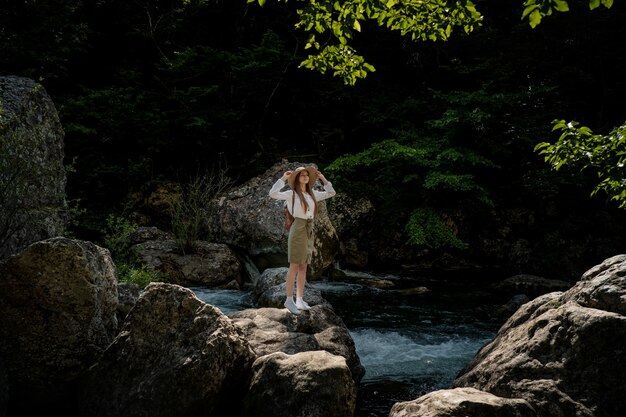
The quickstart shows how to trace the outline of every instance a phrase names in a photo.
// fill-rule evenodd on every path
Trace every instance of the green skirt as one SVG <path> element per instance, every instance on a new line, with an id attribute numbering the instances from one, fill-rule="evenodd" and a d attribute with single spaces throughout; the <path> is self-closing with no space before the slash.
<path id="1" fill-rule="evenodd" d="M 288 262 L 295 264 L 310 264 L 312 256 L 314 239 L 313 234 L 313 219 L 309 219 L 295 218 L 294 222 L 290 228 L 288 240 Z"/>

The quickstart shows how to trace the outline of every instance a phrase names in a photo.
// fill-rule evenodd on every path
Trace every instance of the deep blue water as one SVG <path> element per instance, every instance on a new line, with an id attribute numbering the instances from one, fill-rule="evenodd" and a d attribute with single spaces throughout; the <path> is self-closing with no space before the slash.
<path id="1" fill-rule="evenodd" d="M 348 327 L 354 340 L 356 349 L 366 373 L 360 385 L 355 417 L 387 417 L 394 402 L 411 400 L 432 391 L 448 387 L 462 368 L 484 344 L 492 340 L 501 324 L 490 315 L 493 306 L 489 298 L 478 297 L 464 290 L 453 292 L 444 289 L 416 295 L 408 295 L 393 288 L 403 288 L 415 286 L 413 282 L 390 276 L 383 277 L 395 284 L 392 289 L 378 289 L 362 283 L 380 277 L 365 274 L 360 277 L 359 285 L 351 282 L 319 281 L 307 284 L 319 289 Z M 198 297 L 204 301 L 219 308 L 226 314 L 254 306 L 248 293 L 235 290 L 215 290 L 192 288 Z"/>

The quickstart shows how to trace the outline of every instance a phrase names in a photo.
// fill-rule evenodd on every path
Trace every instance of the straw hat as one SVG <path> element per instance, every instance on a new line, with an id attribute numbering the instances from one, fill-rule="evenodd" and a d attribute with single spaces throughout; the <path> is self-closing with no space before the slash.
<path id="1" fill-rule="evenodd" d="M 307 170 L 309 175 L 309 183 L 312 188 L 317 178 L 317 169 L 312 166 L 308 167 L 299 167 L 294 170 L 291 174 L 288 179 L 288 184 L 291 189 L 295 189 L 295 183 L 297 175 L 300 171 Z"/>

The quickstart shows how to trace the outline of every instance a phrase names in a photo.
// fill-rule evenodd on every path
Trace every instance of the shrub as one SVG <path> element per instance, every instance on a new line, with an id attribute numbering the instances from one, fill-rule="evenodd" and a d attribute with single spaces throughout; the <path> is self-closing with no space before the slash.
<path id="1" fill-rule="evenodd" d="M 202 238 L 210 239 L 206 225 L 206 218 L 212 216 L 211 201 L 229 189 L 233 182 L 226 174 L 226 170 L 221 170 L 217 173 L 212 172 L 208 174 L 197 176 L 182 187 L 182 191 L 178 198 L 172 203 L 171 212 L 172 231 L 178 246 L 182 253 L 194 253 L 196 241 Z"/>

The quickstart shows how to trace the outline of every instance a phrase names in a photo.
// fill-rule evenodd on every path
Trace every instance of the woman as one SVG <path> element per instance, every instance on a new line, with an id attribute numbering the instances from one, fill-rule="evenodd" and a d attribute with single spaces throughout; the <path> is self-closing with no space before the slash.
<path id="1" fill-rule="evenodd" d="M 270 197 L 280 200 L 285 200 L 289 211 L 295 218 L 289 232 L 288 245 L 288 257 L 289 267 L 286 279 L 286 296 L 285 307 L 293 314 L 299 314 L 301 310 L 309 310 L 310 306 L 303 300 L 304 287 L 306 279 L 307 265 L 310 264 L 313 250 L 313 223 L 317 210 L 317 202 L 334 196 L 336 193 L 331 184 L 316 167 L 299 167 L 293 171 L 286 171 L 278 181 L 274 184 L 269 193 Z M 318 177 L 324 185 L 324 191 L 319 191 L 312 189 Z M 294 304 L 293 296 L 294 278 L 297 278 L 296 299 Z M 291 189 L 284 192 L 280 191 L 287 183 Z"/>

